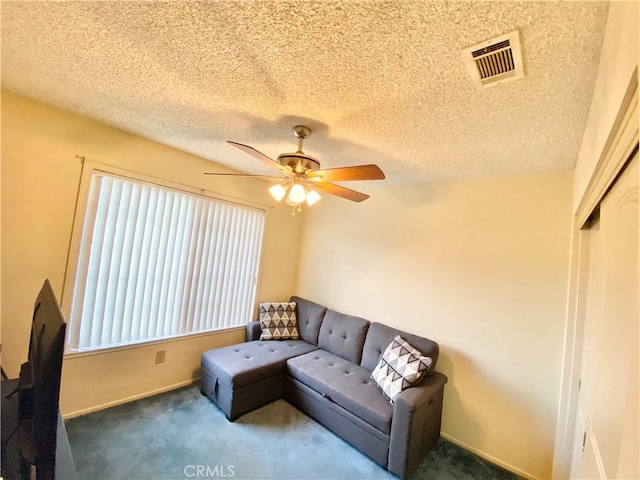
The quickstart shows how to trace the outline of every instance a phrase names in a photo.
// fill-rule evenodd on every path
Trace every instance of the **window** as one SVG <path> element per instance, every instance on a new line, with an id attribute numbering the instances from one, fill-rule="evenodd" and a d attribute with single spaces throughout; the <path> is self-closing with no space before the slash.
<path id="1" fill-rule="evenodd" d="M 100 349 L 197 333 L 246 324 L 253 314 L 265 214 L 263 210 L 93 170 L 91 175 L 69 316 L 68 350 L 74 352 Z"/>

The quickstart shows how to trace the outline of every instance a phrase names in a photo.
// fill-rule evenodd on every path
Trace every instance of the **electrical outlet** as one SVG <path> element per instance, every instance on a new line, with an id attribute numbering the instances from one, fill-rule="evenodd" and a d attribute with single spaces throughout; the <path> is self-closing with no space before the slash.
<path id="1" fill-rule="evenodd" d="M 156 352 L 156 356 L 155 361 L 156 364 L 160 364 L 165 362 L 166 354 L 166 350 L 160 350 Z"/>

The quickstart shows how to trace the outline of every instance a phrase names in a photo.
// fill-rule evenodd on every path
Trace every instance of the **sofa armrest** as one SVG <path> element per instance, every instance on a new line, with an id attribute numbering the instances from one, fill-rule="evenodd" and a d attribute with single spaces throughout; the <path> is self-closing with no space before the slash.
<path id="1" fill-rule="evenodd" d="M 261 335 L 262 330 L 259 321 L 255 321 L 253 322 L 249 322 L 246 326 L 246 341 L 250 341 L 259 340 Z"/>
<path id="2" fill-rule="evenodd" d="M 406 478 L 419 464 L 423 458 L 425 453 L 431 449 L 440 436 L 440 431 L 444 385 L 447 381 L 447 377 L 436 372 L 422 381 L 418 386 L 409 388 L 398 395 L 394 400 L 389 450 L 388 470 L 401 478 Z"/>

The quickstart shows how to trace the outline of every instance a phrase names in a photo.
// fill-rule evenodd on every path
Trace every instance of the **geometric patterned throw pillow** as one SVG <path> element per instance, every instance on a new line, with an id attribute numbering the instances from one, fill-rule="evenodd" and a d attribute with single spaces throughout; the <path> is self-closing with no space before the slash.
<path id="1" fill-rule="evenodd" d="M 276 302 L 260 303 L 259 315 L 262 331 L 260 340 L 276 340 L 299 339 L 299 333 L 297 325 L 296 308 L 296 302 L 284 302 L 280 303 Z"/>
<path id="2" fill-rule="evenodd" d="M 380 360 L 372 372 L 371 377 L 376 383 L 386 397 L 393 403 L 396 396 L 404 390 L 410 387 L 418 384 L 427 371 L 431 366 L 433 362 L 430 357 L 424 355 L 413 347 L 397 334 L 384 352 Z"/>

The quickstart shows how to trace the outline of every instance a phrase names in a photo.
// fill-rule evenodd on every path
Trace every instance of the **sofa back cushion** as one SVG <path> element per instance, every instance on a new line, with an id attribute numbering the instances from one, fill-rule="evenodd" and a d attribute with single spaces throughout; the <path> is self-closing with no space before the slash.
<path id="1" fill-rule="evenodd" d="M 328 308 L 296 296 L 292 296 L 289 302 L 295 302 L 299 334 L 301 339 L 307 342 L 317 346 L 320 329 L 324 316 Z"/>
<path id="2" fill-rule="evenodd" d="M 439 347 L 437 343 L 429 339 L 412 334 L 375 322 L 373 322 L 369 327 L 364 345 L 362 359 L 360 365 L 368 371 L 373 371 L 377 364 L 381 355 L 397 334 L 405 340 L 424 355 L 430 357 L 433 361 L 427 372 L 427 376 L 434 372 L 439 353 Z"/>
<path id="3" fill-rule="evenodd" d="M 370 322 L 361 318 L 340 313 L 332 310 L 328 310 L 325 315 L 320 331 L 318 342 L 319 347 L 331 353 L 359 365 L 362 356 L 363 347 Z"/>

